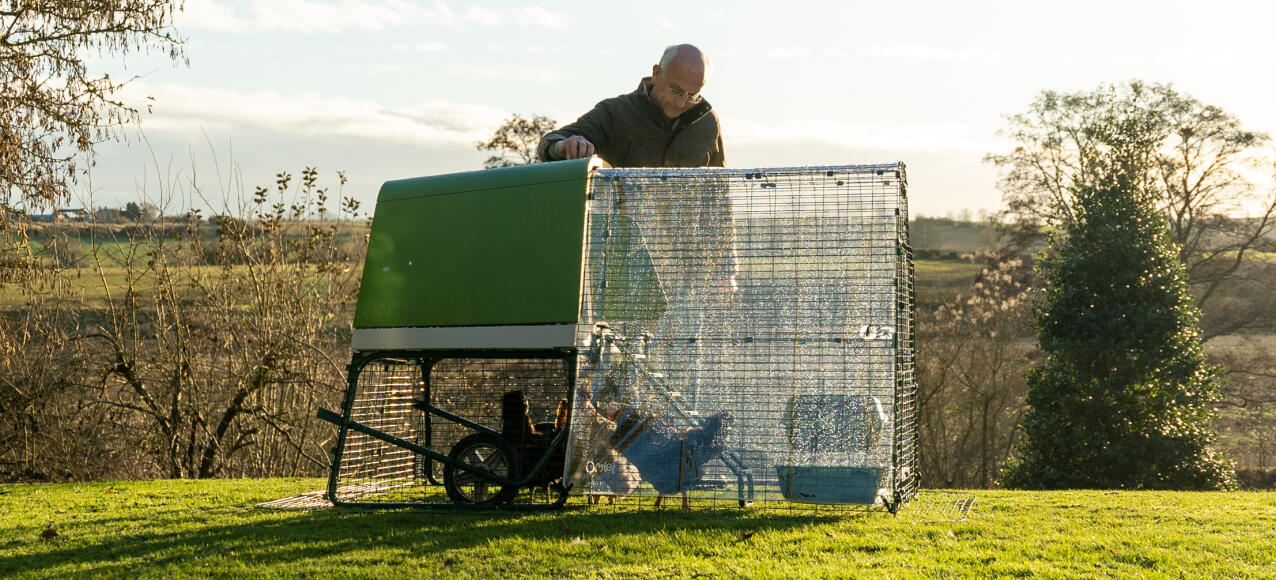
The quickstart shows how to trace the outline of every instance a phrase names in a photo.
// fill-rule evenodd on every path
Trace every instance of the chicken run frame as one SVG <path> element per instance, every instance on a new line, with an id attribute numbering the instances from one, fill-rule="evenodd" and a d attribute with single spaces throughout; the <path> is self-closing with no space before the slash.
<path id="1" fill-rule="evenodd" d="M 893 512 L 917 493 L 913 265 L 909 247 L 906 176 L 903 164 L 756 169 L 612 169 L 594 158 L 386 182 L 378 197 L 355 316 L 347 388 L 340 413 L 321 409 L 319 416 L 339 426 L 327 495 L 337 505 L 392 506 L 445 505 L 559 507 L 573 494 L 606 499 L 674 496 L 687 506 L 763 502 L 884 506 Z"/>

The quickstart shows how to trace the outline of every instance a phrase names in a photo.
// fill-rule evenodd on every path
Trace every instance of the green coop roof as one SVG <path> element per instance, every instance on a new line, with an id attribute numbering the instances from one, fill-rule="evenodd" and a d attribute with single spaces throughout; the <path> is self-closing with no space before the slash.
<path id="1" fill-rule="evenodd" d="M 354 322 L 355 329 L 540 325 L 572 325 L 579 319 L 582 247 L 590 160 L 577 160 L 391 181 L 382 185 L 375 211 Z"/>

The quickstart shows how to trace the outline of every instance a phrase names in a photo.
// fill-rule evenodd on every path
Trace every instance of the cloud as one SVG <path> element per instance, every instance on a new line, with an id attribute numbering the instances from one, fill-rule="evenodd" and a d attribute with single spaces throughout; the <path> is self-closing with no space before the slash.
<path id="1" fill-rule="evenodd" d="M 967 151 L 984 152 L 994 150 L 1000 146 L 1000 142 L 979 127 L 955 123 L 929 124 L 887 124 L 853 123 L 825 120 L 798 120 L 773 123 L 760 123 L 737 120 L 724 124 L 724 140 L 734 143 L 779 147 L 800 144 L 818 143 L 849 148 L 887 150 L 922 150 Z"/>
<path id="2" fill-rule="evenodd" d="M 255 33 L 278 31 L 309 33 L 334 33 L 353 29 L 378 31 L 399 27 L 430 25 L 454 29 L 507 27 L 563 29 L 570 27 L 571 19 L 536 5 L 516 6 L 499 12 L 476 6 L 469 6 L 461 11 L 455 11 L 442 1 L 426 4 L 395 0 L 255 0 L 249 2 L 230 0 L 187 0 L 184 12 L 178 16 L 178 28 Z"/>
<path id="3" fill-rule="evenodd" d="M 851 58 L 859 60 L 900 60 L 951 63 L 967 63 L 1000 64 L 1029 61 L 1030 57 L 1025 54 L 998 52 L 979 47 L 954 49 L 940 46 L 913 44 L 875 44 L 870 46 L 856 48 L 850 53 L 840 48 L 827 48 L 813 49 L 800 44 L 792 46 L 774 48 L 767 51 L 764 56 L 773 60 L 817 59 L 822 60 L 845 60 Z"/>
<path id="4" fill-rule="evenodd" d="M 439 70 L 440 76 L 480 81 L 495 81 L 512 86 L 523 83 L 539 85 L 557 85 L 564 81 L 562 71 L 547 65 L 528 66 L 524 65 L 495 62 L 473 64 L 463 63 L 450 66 Z"/>
<path id="5" fill-rule="evenodd" d="M 840 49 L 813 50 L 803 45 L 794 45 L 796 46 L 774 48 L 766 52 L 766 57 L 773 60 L 792 60 L 808 58 L 813 58 L 825 60 L 843 60 L 848 57 L 847 53 Z"/>
<path id="6" fill-rule="evenodd" d="M 775 60 L 789 60 L 809 57 L 812 53 L 808 48 L 802 45 L 786 47 L 771 49 L 766 52 L 766 57 Z"/>
<path id="7" fill-rule="evenodd" d="M 566 16 L 554 13 L 535 5 L 515 7 L 512 11 L 513 18 L 520 26 L 537 28 L 564 29 L 568 28 L 571 22 Z"/>
<path id="8" fill-rule="evenodd" d="M 234 133 L 237 129 L 251 128 L 304 137 L 315 136 L 351 137 L 426 146 L 471 146 L 476 141 L 487 137 L 509 113 L 496 107 L 462 104 L 436 99 L 400 107 L 388 107 L 372 101 L 325 96 L 314 93 L 241 92 L 219 89 L 173 85 L 147 86 L 139 84 L 129 85 L 129 97 L 139 99 L 148 94 L 155 97 L 154 112 L 143 119 L 142 127 L 149 132 L 193 133 L 203 129 Z"/>
<path id="9" fill-rule="evenodd" d="M 447 48 L 446 44 L 440 41 L 427 41 L 413 44 L 405 43 L 396 44 L 393 48 L 397 51 L 408 51 L 426 53 L 437 53 L 444 52 Z"/>
<path id="10" fill-rule="evenodd" d="M 726 24 L 730 19 L 727 12 L 723 10 L 709 10 L 704 13 L 705 20 L 718 24 Z"/>
<path id="11" fill-rule="evenodd" d="M 858 58 L 888 60 L 904 60 L 955 63 L 1001 64 L 1017 62 L 1026 62 L 1031 59 L 1027 54 L 999 52 L 978 47 L 956 49 L 932 45 L 910 44 L 875 44 L 871 46 L 856 48 L 852 53 Z"/>

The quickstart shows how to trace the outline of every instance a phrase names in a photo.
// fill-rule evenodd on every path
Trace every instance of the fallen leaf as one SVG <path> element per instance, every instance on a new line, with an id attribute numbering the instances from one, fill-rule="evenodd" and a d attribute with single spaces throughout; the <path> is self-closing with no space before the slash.
<path id="1" fill-rule="evenodd" d="M 49 541 L 59 536 L 60 535 L 56 530 L 51 527 L 47 527 L 41 534 L 42 540 Z"/>
<path id="2" fill-rule="evenodd" d="M 743 542 L 743 540 L 747 540 L 754 536 L 756 532 L 754 531 L 740 531 L 740 538 Z"/>
<path id="3" fill-rule="evenodd" d="M 608 550 L 609 546 L 608 545 L 604 545 L 597 550 L 600 552 L 604 552 Z"/>
<path id="4" fill-rule="evenodd" d="M 578 536 L 571 540 L 570 545 L 588 545 L 588 541 L 583 540 L 580 536 Z"/>

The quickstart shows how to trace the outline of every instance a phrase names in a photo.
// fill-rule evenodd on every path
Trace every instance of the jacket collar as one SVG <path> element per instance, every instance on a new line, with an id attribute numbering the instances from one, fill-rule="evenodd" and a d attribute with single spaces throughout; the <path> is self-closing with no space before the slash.
<path id="1" fill-rule="evenodd" d="M 671 120 L 666 117 L 658 105 L 651 96 L 653 86 L 652 77 L 648 76 L 642 78 L 634 93 L 640 95 L 651 117 L 662 125 L 669 127 L 675 132 L 697 121 L 706 115 L 712 108 L 708 101 L 703 99 L 694 106 L 683 113 L 678 117 Z"/>

